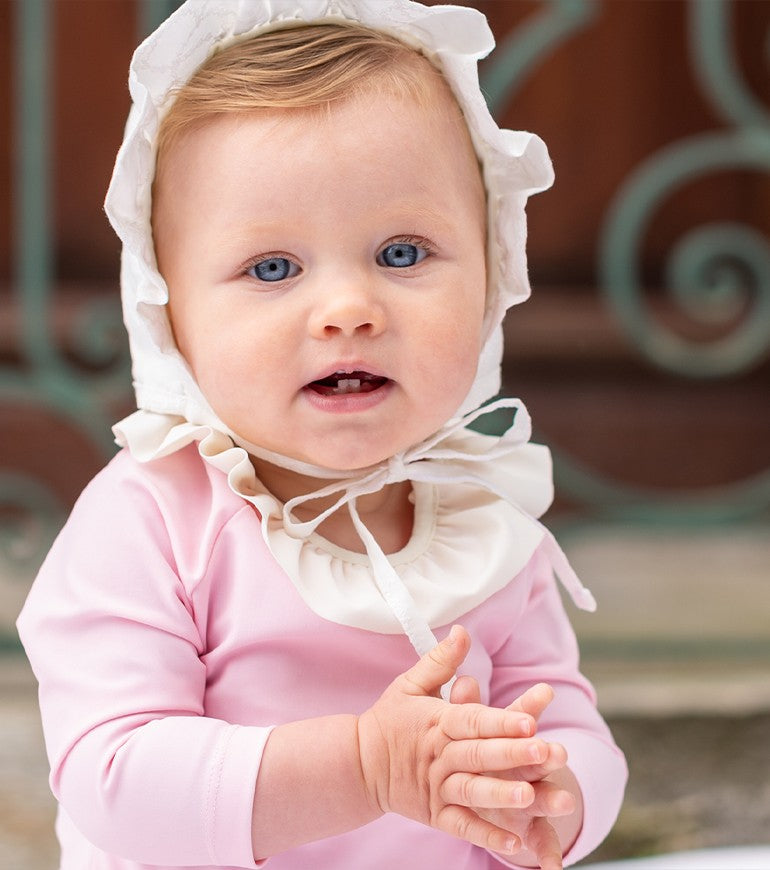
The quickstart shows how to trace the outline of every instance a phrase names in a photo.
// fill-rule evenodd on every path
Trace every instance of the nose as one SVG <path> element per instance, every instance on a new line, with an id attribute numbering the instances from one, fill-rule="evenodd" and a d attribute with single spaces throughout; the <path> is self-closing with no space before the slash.
<path id="1" fill-rule="evenodd" d="M 313 337 L 321 339 L 361 336 L 375 337 L 385 329 L 385 311 L 365 279 L 359 276 L 359 279 L 332 282 L 320 290 L 309 319 L 309 331 Z"/>

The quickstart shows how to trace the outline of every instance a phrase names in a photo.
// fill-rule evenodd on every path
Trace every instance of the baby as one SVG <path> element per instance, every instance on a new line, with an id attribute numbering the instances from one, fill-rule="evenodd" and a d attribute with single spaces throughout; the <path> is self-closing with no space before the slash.
<path id="1" fill-rule="evenodd" d="M 134 55 L 130 82 L 134 105 L 107 199 L 108 214 L 123 242 L 122 289 L 139 410 L 114 430 L 123 450 L 87 487 L 42 568 L 18 624 L 37 677 L 62 849 L 61 870 L 132 870 L 182 867 L 371 868 L 563 867 L 593 850 L 611 828 L 622 798 L 626 768 L 578 668 L 577 648 L 554 582 L 555 569 L 580 607 L 593 606 L 551 535 L 536 521 L 552 498 L 547 450 L 529 443 L 529 420 L 521 402 L 504 399 L 477 411 L 499 389 L 500 326 L 505 309 L 528 294 L 523 246 L 525 197 L 552 181 L 547 153 L 536 136 L 497 129 L 477 88 L 476 62 L 493 44 L 481 13 L 458 7 L 426 7 L 404 0 L 188 0 Z M 512 428 L 498 440 L 466 428 L 478 415 L 503 406 L 515 410 Z"/>

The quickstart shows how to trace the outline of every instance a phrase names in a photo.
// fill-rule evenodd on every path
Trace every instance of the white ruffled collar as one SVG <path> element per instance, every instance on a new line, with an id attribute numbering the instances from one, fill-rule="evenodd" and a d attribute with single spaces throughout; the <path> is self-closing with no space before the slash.
<path id="1" fill-rule="evenodd" d="M 226 434 L 210 426 L 190 423 L 179 417 L 139 411 L 119 423 L 114 430 L 118 443 L 127 447 L 139 462 L 159 459 L 196 441 L 201 459 L 224 474 L 232 491 L 255 506 L 261 518 L 262 534 L 270 550 L 308 604 L 319 615 L 336 622 L 385 633 L 404 632 L 421 656 L 437 643 L 432 628 L 449 623 L 496 592 L 525 565 L 537 546 L 544 543 L 553 567 L 578 607 L 591 610 L 596 607 L 590 592 L 583 587 L 550 533 L 536 520 L 549 506 L 552 496 L 550 459 L 547 449 L 530 443 L 530 421 L 525 407 L 519 400 L 504 399 L 448 424 L 433 437 L 387 461 L 283 504 L 260 484 L 247 451 Z M 468 484 L 494 501 L 506 515 L 499 564 L 489 562 L 485 571 L 466 571 L 463 585 L 456 584 L 457 571 L 447 571 L 445 582 L 435 576 L 428 585 L 418 563 L 427 551 L 432 533 L 428 526 L 438 513 L 431 500 L 437 487 Z M 355 509 L 356 498 L 403 480 L 414 481 L 416 520 L 411 540 L 401 552 L 386 557 Z M 331 513 L 347 506 L 367 554 L 348 553 L 318 538 L 316 529 Z M 503 408 L 515 410 L 514 424 L 499 438 L 478 434 L 465 428 L 478 416 Z M 298 522 L 292 511 L 304 501 L 339 494 L 335 504 L 309 522 Z M 463 555 L 462 543 L 443 536 L 459 560 Z M 320 559 L 326 566 L 324 571 L 313 570 L 309 564 Z"/>

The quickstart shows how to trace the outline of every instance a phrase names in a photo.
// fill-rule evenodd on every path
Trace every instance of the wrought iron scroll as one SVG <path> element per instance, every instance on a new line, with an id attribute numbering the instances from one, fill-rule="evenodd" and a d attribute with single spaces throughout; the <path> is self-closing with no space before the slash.
<path id="1" fill-rule="evenodd" d="M 689 0 L 689 50 L 701 89 L 732 128 L 703 134 L 673 143 L 647 158 L 621 185 L 606 213 L 598 253 L 601 292 L 634 347 L 652 365 L 687 378 L 721 378 L 744 372 L 763 360 L 770 349 L 770 240 L 756 229 L 737 223 L 712 223 L 691 229 L 676 243 L 668 259 L 666 279 L 669 293 L 685 317 L 711 325 L 733 325 L 728 334 L 709 342 L 689 341 L 660 323 L 645 302 L 640 274 L 640 248 L 658 207 L 685 184 L 718 171 L 747 170 L 765 173 L 770 169 L 770 113 L 742 81 L 731 37 L 731 4 L 726 0 Z M 611 480 L 560 451 L 554 453 L 558 489 L 596 513 L 612 515 L 616 519 L 669 524 L 719 522 L 756 517 L 770 506 L 770 470 L 736 483 L 696 492 L 670 492 L 664 496 Z M 493 111 L 504 104 L 541 57 L 578 29 L 590 25 L 602 8 L 595 0 L 556 0 L 544 4 L 539 17 L 513 34 L 501 47 L 501 57 L 488 68 L 484 84 Z"/>
<path id="2" fill-rule="evenodd" d="M 121 397 L 130 395 L 129 359 L 118 300 L 93 296 L 78 304 L 65 335 L 53 328 L 53 247 L 51 238 L 52 186 L 50 76 L 50 28 L 53 5 L 47 0 L 26 0 L 13 5 L 15 33 L 14 129 L 13 214 L 15 243 L 10 303 L 17 314 L 19 363 L 0 367 L 0 404 L 5 415 L 19 408 L 39 410 L 46 419 L 63 421 L 101 451 L 106 460 L 114 451 L 110 430 L 110 410 Z M 0 565 L 13 574 L 23 574 L 38 562 L 63 519 L 66 508 L 46 480 L 13 470 L 0 473 Z"/>
<path id="3" fill-rule="evenodd" d="M 733 129 L 703 134 L 676 142 L 649 158 L 623 183 L 607 215 L 600 254 L 603 289 L 626 333 L 652 363 L 676 373 L 699 378 L 728 376 L 744 371 L 762 359 L 770 348 L 770 239 L 750 227 L 735 223 L 713 223 L 690 230 L 675 246 L 668 263 L 668 288 L 689 318 L 729 325 L 747 300 L 751 310 L 727 336 L 708 343 L 688 341 L 661 326 L 645 307 L 638 279 L 638 248 L 661 203 L 690 181 L 723 170 L 745 169 L 760 172 L 770 172 L 770 115 L 741 82 L 731 51 L 729 6 L 722 0 L 690 3 L 690 49 L 703 91 Z"/>

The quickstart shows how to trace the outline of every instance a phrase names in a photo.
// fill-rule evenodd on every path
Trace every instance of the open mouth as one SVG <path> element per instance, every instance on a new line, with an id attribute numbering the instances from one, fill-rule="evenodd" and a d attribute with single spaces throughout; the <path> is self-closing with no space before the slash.
<path id="1" fill-rule="evenodd" d="M 330 396 L 370 393 L 382 387 L 388 382 L 388 378 L 361 371 L 344 372 L 339 371 L 325 378 L 309 383 L 309 388 L 321 395 Z"/>

